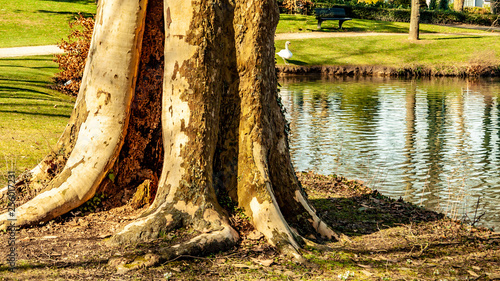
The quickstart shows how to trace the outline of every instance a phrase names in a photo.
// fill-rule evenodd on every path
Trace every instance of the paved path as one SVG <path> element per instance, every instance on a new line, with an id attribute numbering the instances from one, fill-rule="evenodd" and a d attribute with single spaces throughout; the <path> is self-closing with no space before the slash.
<path id="1" fill-rule="evenodd" d="M 64 52 L 55 45 L 46 45 L 44 46 L 36 46 L 24 47 L 4 48 L 0 48 L 0 58 L 4 58 L 24 56 L 45 55 L 60 54 Z"/>

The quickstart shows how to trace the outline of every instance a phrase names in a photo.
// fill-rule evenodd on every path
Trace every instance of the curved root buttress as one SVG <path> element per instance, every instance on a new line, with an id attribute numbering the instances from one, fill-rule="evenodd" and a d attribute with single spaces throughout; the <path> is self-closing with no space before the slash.
<path id="1" fill-rule="evenodd" d="M 117 243 L 136 243 L 157 238 L 161 233 L 182 227 L 192 228 L 198 235 L 178 245 L 156 250 L 165 259 L 184 254 L 204 254 L 235 245 L 239 236 L 230 225 L 226 212 L 219 204 L 222 195 L 228 196 L 243 209 L 256 229 L 263 233 L 268 242 L 297 257 L 305 235 L 314 235 L 318 238 L 332 238 L 335 234 L 317 217 L 295 175 L 291 164 L 285 127 L 286 123 L 278 99 L 274 60 L 274 35 L 279 16 L 276 0 L 216 1 L 150 1 L 146 10 L 146 1 L 113 0 L 100 2 L 91 48 L 79 96 L 72 121 L 79 126 L 76 141 L 64 168 L 50 183 L 47 190 L 19 208 L 18 216 L 22 225 L 48 220 L 71 210 L 92 197 L 111 167 L 128 184 L 142 177 L 138 175 L 157 172 L 139 167 L 153 161 L 161 170 L 154 200 L 143 216 L 127 226 L 111 239 Z M 132 153 L 146 149 L 148 141 L 162 144 L 161 152 L 154 157 L 146 153 Z M 162 82 L 161 92 L 154 86 L 149 87 L 151 93 L 145 95 L 143 88 Z M 155 127 L 161 125 L 161 138 L 153 138 Z M 136 163 L 134 168 L 122 168 L 124 163 Z M 161 121 L 155 112 L 155 107 L 161 108 Z M 153 106 L 150 112 L 138 106 Z M 146 28 L 145 45 L 140 45 Z M 163 54 L 155 54 L 154 49 L 163 49 Z M 129 138 L 143 140 L 131 143 Z M 164 20 L 146 20 L 147 17 Z M 162 104 L 151 104 L 156 100 Z"/>

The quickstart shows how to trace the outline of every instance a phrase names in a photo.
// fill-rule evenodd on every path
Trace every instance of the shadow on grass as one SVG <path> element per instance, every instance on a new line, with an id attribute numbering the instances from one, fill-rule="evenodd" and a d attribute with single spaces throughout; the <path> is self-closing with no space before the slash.
<path id="1" fill-rule="evenodd" d="M 33 57 L 35 56 L 21 57 L 14 57 L 4 58 L 0 58 L 0 62 L 11 61 L 53 61 L 53 56 L 51 55 L 43 55 L 45 56 L 41 56 Z M 14 66 L 9 64 L 10 65 L 0 65 L 1 66 L 10 67 Z"/>
<path id="2" fill-rule="evenodd" d="M 306 22 L 307 22 L 308 18 L 302 15 L 298 15 L 284 14 L 280 14 L 280 20 L 282 21 L 286 20 L 289 21 Z"/>
<path id="3" fill-rule="evenodd" d="M 70 116 L 70 114 L 51 114 L 47 113 L 31 112 L 22 111 L 12 110 L 0 110 L 0 113 L 15 114 L 29 115 L 38 116 L 54 117 L 69 118 Z"/>
<path id="4" fill-rule="evenodd" d="M 428 221 L 435 221 L 444 217 L 444 215 L 417 206 L 411 203 L 406 202 L 401 198 L 397 200 L 381 194 L 376 190 L 372 190 L 359 181 L 353 180 L 349 180 L 341 176 L 334 175 L 328 176 L 321 175 L 310 172 L 297 173 L 299 180 L 302 184 L 307 192 L 314 192 L 314 198 L 309 199 L 317 211 L 318 216 L 335 231 L 350 236 L 356 236 L 369 234 L 380 231 L 382 229 L 393 227 L 397 225 Z"/>
<path id="5" fill-rule="evenodd" d="M 25 79 L 15 79 L 7 78 L 9 79 L 3 78 L 2 79 L 0 75 L 0 83 L 16 84 L 21 83 L 27 83 L 30 85 L 41 87 L 45 87 L 47 84 L 47 82 L 43 81 L 37 81 Z M 4 88 L 3 85 L 2 88 Z"/>
<path id="6" fill-rule="evenodd" d="M 391 22 L 379 21 L 365 20 L 357 19 L 353 19 L 353 21 L 348 21 L 344 23 L 344 28 L 346 28 L 353 32 L 379 32 L 402 33 L 408 33 L 408 27 L 400 26 L 395 24 Z M 353 25 L 352 27 L 349 25 Z"/>
<path id="7" fill-rule="evenodd" d="M 345 29 L 341 29 L 337 27 L 323 27 L 320 29 L 316 29 L 316 31 L 328 32 L 335 31 L 346 31 Z"/>
<path id="8" fill-rule="evenodd" d="M 41 0 L 44 1 L 48 2 L 69 3 L 76 4 L 91 5 L 95 5 L 96 1 L 94 0 Z"/>
<path id="9" fill-rule="evenodd" d="M 302 184 L 307 192 L 313 192 L 314 196 L 310 201 L 316 210 L 319 217 L 336 232 L 349 236 L 356 236 L 370 234 L 388 228 L 403 224 L 441 220 L 445 215 L 422 208 L 411 203 L 406 202 L 401 198 L 397 200 L 381 194 L 376 190 L 371 189 L 359 181 L 346 179 L 345 177 L 335 175 L 327 176 L 316 174 L 312 172 L 302 172 L 297 174 L 299 180 Z"/>
<path id="10" fill-rule="evenodd" d="M 27 92 L 41 95 L 46 96 L 51 96 L 51 94 L 37 90 L 25 88 L 16 87 L 2 86 L 2 90 L 4 91 L 8 91 L 11 93 L 9 94 L 14 94 L 16 92 Z M 0 95 L 0 98 L 4 98 L 7 96 Z M 8 97 L 11 98 L 13 97 Z"/>
<path id="11" fill-rule="evenodd" d="M 410 203 L 404 202 L 402 199 L 396 200 L 383 195 L 374 190 L 372 193 L 351 197 L 346 197 L 310 200 L 323 220 L 335 230 L 349 236 L 355 236 L 369 234 L 376 232 L 382 229 L 393 227 L 397 225 L 428 221 L 434 221 L 443 218 L 444 215 L 422 208 Z"/>
<path id="12" fill-rule="evenodd" d="M 10 108 L 11 109 L 17 107 L 25 107 L 44 108 L 54 108 L 54 104 L 52 103 L 42 103 L 38 102 L 41 100 L 37 99 L 35 102 L 31 102 L 13 103 L 8 103 L 0 102 L 0 106 L 5 106 Z M 57 108 L 73 108 L 72 104 L 59 104 L 58 103 Z M 45 100 L 45 101 L 49 102 L 53 102 L 50 100 Z"/>
<path id="13" fill-rule="evenodd" d="M 70 104 L 70 108 L 74 106 L 74 102 L 64 99 L 41 97 L 28 96 L 16 95 L 7 95 L 3 94 L 3 96 L 0 92 L 0 98 L 9 99 L 15 99 L 30 100 L 34 100 L 38 102 L 61 102 Z M 1 103 L 0 103 L 1 106 L 3 104 Z M 63 105 L 59 105 L 57 106 L 61 106 Z"/>
<path id="14" fill-rule="evenodd" d="M 77 16 L 80 14 L 86 18 L 95 16 L 94 15 L 94 14 L 86 12 L 80 12 L 62 11 L 57 11 L 41 10 L 37 10 L 38 13 L 54 14 L 63 15 L 71 15 L 76 17 Z"/>
<path id="15" fill-rule="evenodd" d="M 299 60 L 286 60 L 291 64 L 303 66 L 301 65 L 307 65 L 307 63 Z"/>
<path id="16" fill-rule="evenodd" d="M 455 37 L 448 37 L 430 38 L 426 38 L 423 40 L 430 40 L 428 41 L 435 40 L 448 40 L 465 39 L 475 39 L 484 38 L 481 36 L 455 36 L 457 37 L 453 36 Z"/>

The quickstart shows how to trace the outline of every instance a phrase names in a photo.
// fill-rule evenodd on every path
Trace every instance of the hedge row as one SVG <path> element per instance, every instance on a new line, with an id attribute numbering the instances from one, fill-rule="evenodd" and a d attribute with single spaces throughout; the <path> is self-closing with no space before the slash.
<path id="1" fill-rule="evenodd" d="M 444 11 L 440 10 L 420 10 L 420 23 L 437 24 L 453 24 L 460 23 L 476 25 L 491 26 L 495 21 L 499 15 L 487 14 L 474 14 L 459 12 L 448 10 Z M 363 6 L 363 7 L 356 6 L 338 5 L 345 9 L 346 15 L 353 18 L 384 21 L 401 22 L 410 22 L 410 9 L 393 9 Z M 498 21 L 495 25 L 499 25 Z"/>

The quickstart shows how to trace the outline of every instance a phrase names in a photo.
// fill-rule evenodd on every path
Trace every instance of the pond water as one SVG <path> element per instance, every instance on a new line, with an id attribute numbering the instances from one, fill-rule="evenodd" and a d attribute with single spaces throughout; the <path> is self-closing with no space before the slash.
<path id="1" fill-rule="evenodd" d="M 337 174 L 352 178 L 360 179 L 383 194 L 396 198 L 401 197 L 406 200 L 443 213 L 458 219 L 473 220 L 484 214 L 476 224 L 500 230 L 500 79 L 477 79 L 439 78 L 415 80 L 406 80 L 390 78 L 325 78 L 308 76 L 281 80 L 280 92 L 291 128 L 290 143 L 294 166 L 297 171 L 315 171 L 322 174 Z"/>

